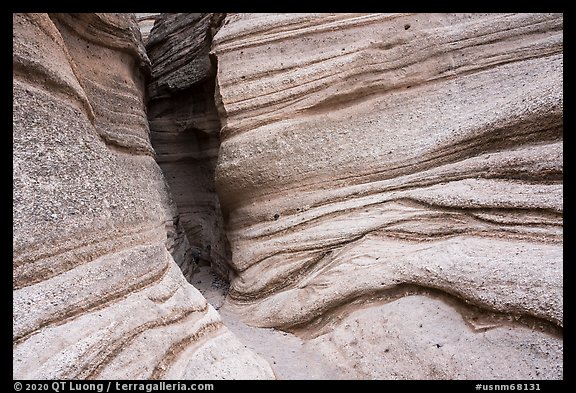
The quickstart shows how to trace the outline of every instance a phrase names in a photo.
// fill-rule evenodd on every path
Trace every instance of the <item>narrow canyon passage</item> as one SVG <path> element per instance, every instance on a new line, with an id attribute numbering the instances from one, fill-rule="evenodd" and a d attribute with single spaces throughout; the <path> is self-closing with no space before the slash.
<path id="1" fill-rule="evenodd" d="M 145 42 L 153 70 L 146 95 L 151 141 L 179 213 L 178 221 L 190 246 L 189 254 L 173 256 L 190 282 L 205 296 L 244 345 L 268 360 L 279 379 L 363 378 L 418 379 L 474 378 L 479 374 L 494 378 L 561 377 L 562 331 L 561 280 L 562 241 L 561 162 L 562 125 L 560 83 L 561 22 L 555 15 L 490 17 L 485 15 L 341 15 L 309 16 L 194 14 L 165 14 L 157 21 Z M 530 58 L 522 51 L 509 54 L 506 40 L 519 40 L 540 54 Z M 493 46 L 490 38 L 475 36 L 477 25 L 503 35 L 501 46 Z M 521 30 L 547 22 L 547 30 Z M 498 95 L 486 87 L 498 83 Z M 507 29 L 508 23 L 518 25 L 518 32 Z"/>
<path id="2" fill-rule="evenodd" d="M 292 334 L 269 328 L 251 327 L 243 323 L 235 313 L 222 307 L 228 292 L 228 267 L 230 253 L 214 183 L 214 175 L 220 142 L 219 134 L 221 126 L 214 100 L 216 64 L 211 63 L 208 55 L 214 31 L 223 16 L 197 15 L 191 14 L 179 25 L 181 30 L 173 31 L 173 21 L 169 16 L 157 25 L 146 43 L 147 52 L 152 64 L 152 78 L 148 86 L 147 112 L 150 126 L 151 142 L 156 154 L 156 159 L 168 183 L 171 195 L 175 202 L 183 229 L 191 248 L 190 253 L 179 257 L 189 260 L 192 266 L 188 269 L 185 262 L 179 264 L 189 280 L 219 312 L 224 323 L 247 347 L 265 358 L 280 379 L 338 379 L 340 374 L 320 357 L 304 349 L 302 340 Z"/>
<path id="3" fill-rule="evenodd" d="M 13 378 L 23 380 L 145 380 L 274 379 L 274 374 L 267 362 L 246 347 L 224 326 L 218 313 L 185 278 L 190 275 L 194 262 L 205 263 L 225 254 L 212 239 L 208 235 L 196 234 L 200 241 L 191 247 L 185 235 L 185 226 L 167 189 L 166 179 L 157 162 L 157 153 L 151 145 L 145 95 L 150 66 L 133 13 L 14 13 L 13 18 L 13 323 Z M 210 186 L 201 184 L 197 186 L 200 197 Z M 163 111 L 157 96 L 152 111 Z M 191 147 L 206 144 L 200 137 Z M 208 206 L 206 216 L 215 202 L 203 201 Z M 161 125 L 155 131 L 166 131 Z"/>
<path id="4" fill-rule="evenodd" d="M 492 13 L 144 14 L 140 25 L 132 13 L 13 13 L 13 380 L 236 380 L 240 379 L 555 380 L 563 380 L 563 13 Z"/>
<path id="5" fill-rule="evenodd" d="M 197 288 L 212 306 L 217 309 L 226 327 L 230 329 L 246 347 L 264 358 L 270 365 L 278 379 L 283 380 L 346 379 L 355 377 L 344 370 L 338 368 L 326 358 L 305 345 L 305 341 L 292 333 L 282 331 L 272 328 L 262 328 L 250 326 L 243 322 L 238 314 L 225 305 L 225 301 L 228 291 L 228 284 L 219 277 L 207 266 L 200 266 L 196 271 L 191 281 L 192 285 Z"/>
<path id="6" fill-rule="evenodd" d="M 214 183 L 214 172 L 220 144 L 220 121 L 214 101 L 215 79 L 215 68 L 208 56 L 213 35 L 221 22 L 223 14 L 188 14 L 175 27 L 174 20 L 178 15 L 168 16 L 157 24 L 146 42 L 146 49 L 152 65 L 152 77 L 147 86 L 147 113 L 149 121 L 151 142 L 156 154 L 156 159 L 168 184 L 179 214 L 179 220 L 191 249 L 180 264 L 185 273 L 192 272 L 197 265 L 209 265 L 221 278 L 228 279 L 228 267 L 230 251 L 224 230 L 222 217 Z M 185 268 L 189 264 L 194 265 L 189 269 Z"/>
<path id="7" fill-rule="evenodd" d="M 279 379 L 339 379 L 345 376 L 321 356 L 304 347 L 304 340 L 290 333 L 270 328 L 251 327 L 242 322 L 238 314 L 224 306 L 229 287 L 228 268 L 230 253 L 214 183 L 214 177 L 220 142 L 219 136 L 221 125 L 214 99 L 216 70 L 208 55 L 213 35 L 223 17 L 219 15 L 205 16 L 190 14 L 174 29 L 173 20 L 169 15 L 157 25 L 146 42 L 146 49 L 152 65 L 152 78 L 148 85 L 147 112 L 150 126 L 151 142 L 156 154 L 156 159 L 165 177 L 178 211 L 180 222 L 191 249 L 188 254 L 176 256 L 191 262 L 191 268 L 187 267 L 186 262 L 179 263 L 185 275 L 219 313 L 224 323 L 246 346 L 267 360 Z"/>

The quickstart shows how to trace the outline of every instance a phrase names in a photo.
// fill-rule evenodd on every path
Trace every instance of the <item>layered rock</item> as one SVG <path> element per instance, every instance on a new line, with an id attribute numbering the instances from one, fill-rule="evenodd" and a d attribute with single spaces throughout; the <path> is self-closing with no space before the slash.
<path id="1" fill-rule="evenodd" d="M 233 279 L 227 305 L 251 324 L 293 331 L 309 339 L 308 343 L 357 378 L 562 378 L 563 276 L 563 165 L 563 15 L 554 14 L 282 14 L 228 15 L 214 39 L 213 52 L 218 64 L 216 97 L 223 127 L 215 179 L 232 250 Z M 389 356 L 397 365 L 381 360 Z"/>
<path id="2" fill-rule="evenodd" d="M 213 36 L 219 27 L 224 14 L 162 14 L 156 21 L 146 46 L 152 66 L 152 77 L 148 86 L 148 113 L 152 144 L 157 154 L 157 161 L 165 175 L 178 209 L 182 224 L 189 241 L 198 257 L 200 263 L 210 264 L 215 272 L 224 278 L 228 278 L 229 247 L 224 232 L 220 207 L 214 184 L 214 170 L 217 160 L 220 142 L 219 135 L 221 126 L 214 100 L 215 65 L 210 62 L 209 53 Z"/>
<path id="3" fill-rule="evenodd" d="M 150 68 L 133 14 L 13 14 L 13 379 L 154 378 L 182 379 L 191 378 L 272 378 L 273 374 L 268 364 L 246 348 L 223 326 L 218 314 L 186 280 L 175 259 L 188 270 L 190 247 L 176 222 L 178 217 L 150 143 L 144 101 L 144 75 Z"/>
<path id="4" fill-rule="evenodd" d="M 141 34 L 142 40 L 144 44 L 146 43 L 149 35 L 154 25 L 156 19 L 159 17 L 160 13 L 135 13 L 136 17 Z"/>

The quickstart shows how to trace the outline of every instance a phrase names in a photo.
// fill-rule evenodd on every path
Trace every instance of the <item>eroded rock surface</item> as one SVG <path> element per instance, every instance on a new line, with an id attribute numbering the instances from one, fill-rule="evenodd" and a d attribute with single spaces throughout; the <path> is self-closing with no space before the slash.
<path id="1" fill-rule="evenodd" d="M 150 32 L 152 29 L 157 18 L 159 17 L 160 13 L 135 13 L 135 14 L 141 34 L 142 38 L 142 42 L 145 44 L 147 42 Z"/>
<path id="2" fill-rule="evenodd" d="M 152 144 L 157 154 L 157 160 L 164 173 L 177 206 L 182 225 L 189 241 L 198 257 L 200 263 L 208 264 L 223 278 L 228 279 L 228 262 L 231 253 L 224 232 L 220 206 L 214 183 L 214 173 L 220 145 L 219 135 L 221 126 L 214 100 L 216 66 L 210 61 L 209 54 L 213 36 L 221 24 L 224 14 L 162 14 L 157 19 L 146 46 L 152 66 L 152 77 L 148 87 L 148 113 Z"/>
<path id="3" fill-rule="evenodd" d="M 563 276 L 562 264 L 563 206 L 563 15 L 554 14 L 229 14 L 214 39 L 213 52 L 218 64 L 216 97 L 223 127 L 215 179 L 232 250 L 233 278 L 226 306 L 252 325 L 295 331 L 354 378 L 562 378 Z M 397 366 L 382 360 L 393 355 Z"/>
<path id="4" fill-rule="evenodd" d="M 179 262 L 186 275 L 190 246 L 177 223 L 177 214 L 151 146 L 144 104 L 144 74 L 150 68 L 133 14 L 13 14 L 13 379 L 82 379 L 86 378 L 131 379 L 273 378 L 273 372 L 265 361 L 244 347 L 223 325 L 218 314 L 185 278 L 175 261 Z"/>

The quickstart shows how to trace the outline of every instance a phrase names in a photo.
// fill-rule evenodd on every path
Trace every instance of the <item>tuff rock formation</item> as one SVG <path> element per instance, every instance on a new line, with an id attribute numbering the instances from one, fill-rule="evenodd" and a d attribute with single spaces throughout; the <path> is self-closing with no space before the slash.
<path id="1" fill-rule="evenodd" d="M 13 378 L 18 379 L 140 379 L 273 378 L 273 372 L 265 361 L 242 345 L 222 323 L 218 314 L 183 276 L 190 268 L 190 249 L 160 169 L 154 159 L 144 104 L 144 77 L 150 65 L 141 42 L 136 20 L 132 14 L 13 14 Z"/>
<path id="2" fill-rule="evenodd" d="M 222 313 L 229 320 L 237 315 L 252 326 L 273 327 L 297 334 L 286 348 L 297 348 L 303 338 L 300 360 L 308 357 L 319 376 L 325 363 L 336 378 L 411 379 L 563 379 L 563 149 L 563 15 L 551 14 L 138 14 L 142 32 L 151 34 L 143 41 L 133 14 L 13 14 L 13 375 L 14 379 L 153 378 L 180 379 L 237 378 L 274 378 L 271 366 L 224 327 L 219 314 L 190 283 L 198 259 L 232 282 Z M 274 344 L 286 333 L 275 332 Z"/>
<path id="3" fill-rule="evenodd" d="M 309 340 L 306 345 L 338 365 L 346 376 L 365 378 L 399 378 L 562 379 L 563 259 L 562 245 L 563 225 L 563 15 L 547 14 L 229 14 L 214 38 L 212 53 L 217 60 L 216 99 L 222 124 L 220 152 L 216 169 L 216 184 L 232 252 L 232 283 L 226 306 L 252 325 L 290 330 Z"/>
<path id="4" fill-rule="evenodd" d="M 150 32 L 154 25 L 156 20 L 160 14 L 158 13 L 135 13 L 136 19 L 138 23 L 139 29 L 141 33 L 142 42 L 145 44 L 147 42 Z"/>
<path id="5" fill-rule="evenodd" d="M 152 30 L 146 45 L 147 52 L 152 64 L 152 75 L 148 88 L 148 113 L 151 141 L 157 155 L 157 160 L 166 178 L 179 213 L 184 230 L 200 262 L 211 265 L 214 271 L 224 278 L 228 278 L 229 245 L 226 239 L 219 202 L 214 183 L 214 170 L 217 161 L 220 142 L 219 135 L 221 126 L 214 100 L 215 80 L 215 65 L 210 62 L 209 54 L 213 36 L 224 18 L 224 14 L 161 14 Z"/>

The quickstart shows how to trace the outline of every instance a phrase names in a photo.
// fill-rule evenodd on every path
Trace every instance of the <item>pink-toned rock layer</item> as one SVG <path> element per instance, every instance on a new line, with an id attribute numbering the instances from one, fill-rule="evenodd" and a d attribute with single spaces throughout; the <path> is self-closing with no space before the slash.
<path id="1" fill-rule="evenodd" d="M 294 331 L 351 377 L 382 378 L 562 379 L 563 344 L 563 15 L 553 14 L 229 14 L 214 39 L 212 51 L 218 65 L 216 98 L 223 127 L 216 174 L 216 184 L 231 246 L 233 278 L 226 307 L 238 313 L 250 324 Z"/>
<path id="2" fill-rule="evenodd" d="M 140 29 L 148 34 L 145 49 L 135 14 L 13 14 L 13 379 L 230 379 L 275 378 L 269 364 L 237 339 L 197 289 L 189 284 L 198 259 L 232 282 L 221 314 L 253 344 L 265 330 L 238 327 L 237 315 L 250 325 L 288 330 L 300 336 L 290 338 L 317 373 L 323 364 L 337 378 L 393 379 L 563 379 L 563 14 L 140 14 Z"/>
<path id="3" fill-rule="evenodd" d="M 13 379 L 148 379 L 273 378 L 273 372 L 264 360 L 244 347 L 222 323 L 218 314 L 184 277 L 189 266 L 189 245 L 178 222 L 178 216 L 152 149 L 144 104 L 144 77 L 150 68 L 133 14 L 13 14 Z"/>

